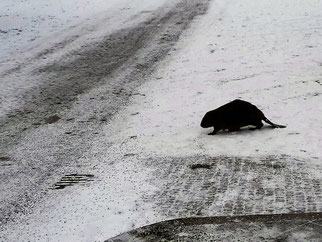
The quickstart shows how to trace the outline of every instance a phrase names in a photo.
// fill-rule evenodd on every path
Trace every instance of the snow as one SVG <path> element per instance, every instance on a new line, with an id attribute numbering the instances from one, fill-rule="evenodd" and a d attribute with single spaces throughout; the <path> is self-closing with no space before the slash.
<path id="1" fill-rule="evenodd" d="M 53 42 L 71 35 L 76 27 L 78 37 L 87 32 L 91 33 L 91 38 L 96 40 L 93 32 L 97 31 L 102 35 L 114 28 L 119 28 L 119 21 L 121 18 L 124 22 L 142 11 L 153 11 L 165 1 L 132 0 L 134 1 L 122 0 L 70 0 L 66 1 L 60 0 L 57 1 L 53 0 L 3 0 L 0 3 L 0 60 L 2 65 L 10 64 L 12 61 L 12 55 L 19 54 L 21 55 L 21 51 L 26 51 L 44 44 L 44 42 Z M 103 18 L 107 21 L 106 25 L 101 27 Z M 70 33 L 62 33 L 67 31 Z"/>
<path id="2" fill-rule="evenodd" d="M 40 67 L 58 60 L 66 60 L 66 54 L 91 45 L 91 43 L 100 41 L 106 36 L 120 29 L 131 27 L 149 17 L 149 13 L 152 12 L 166 2 L 166 0 L 135 0 L 131 1 L 125 0 L 108 0 L 110 1 L 99 0 L 92 1 L 84 0 L 57 1 L 51 0 L 31 0 L 21 1 L 16 0 L 12 1 L 0 1 L 0 73 L 1 77 L 0 84 L 0 119 L 4 118 L 7 113 L 22 106 L 24 101 L 21 97 L 27 91 L 45 82 L 44 78 L 35 75 L 27 81 L 26 80 L 32 71 Z"/>
<path id="3" fill-rule="evenodd" d="M 154 211 L 149 201 L 137 204 L 140 199 L 158 188 L 146 182 L 152 177 L 150 168 L 145 167 L 141 161 L 153 157 L 187 157 L 195 155 L 218 156 L 258 157 L 270 155 L 286 155 L 307 160 L 306 166 L 311 169 L 312 175 L 321 180 L 321 171 L 312 169 L 322 158 L 321 144 L 322 140 L 321 80 L 322 72 L 322 47 L 321 43 L 322 31 L 322 2 L 298 0 L 273 1 L 269 0 L 257 1 L 248 0 L 236 1 L 217 0 L 212 3 L 207 15 L 198 18 L 177 44 L 175 53 L 169 56 L 161 65 L 150 81 L 142 86 L 138 92 L 146 95 L 133 97 L 131 105 L 118 114 L 104 130 L 105 139 L 95 141 L 89 153 L 100 154 L 93 163 L 97 164 L 96 175 L 100 179 L 89 186 L 76 189 L 67 189 L 60 193 L 58 202 L 55 193 L 30 216 L 19 221 L 8 230 L 8 238 L 18 238 L 22 241 L 32 238 L 51 241 L 100 241 L 137 227 L 165 219 Z M 270 120 L 276 123 L 288 125 L 285 129 L 267 129 L 227 133 L 221 132 L 214 136 L 207 136 L 211 129 L 203 129 L 199 126 L 202 116 L 209 111 L 237 98 L 247 100 L 259 107 Z M 65 15 L 64 9 L 69 9 L 67 2 L 48 1 L 48 6 L 55 6 L 59 27 L 52 27 L 56 31 L 71 25 L 75 20 L 71 16 L 81 16 L 85 19 L 90 13 L 83 13 L 84 0 L 71 5 L 71 13 Z M 112 11 L 123 7 L 130 2 L 125 1 L 91 1 L 91 14 L 105 7 Z M 10 41 L 9 46 L 20 49 L 27 44 L 26 40 L 32 36 L 39 36 L 29 29 L 23 39 Z M 240 190 L 237 188 L 230 193 L 218 194 L 218 198 L 231 200 L 238 196 Z M 14 12 L 18 15 L 29 2 L 18 3 L 11 1 L 6 6 L 19 6 Z M 279 181 L 267 181 L 266 187 L 274 187 Z M 113 145 L 109 149 L 101 147 L 107 140 Z M 43 24 L 55 24 L 53 19 L 47 18 Z M 29 24 L 29 19 L 22 22 L 20 29 Z M 8 54 L 3 49 L 7 48 L 2 47 L 2 55 Z M 126 153 L 136 155 L 125 158 Z M 137 6 L 132 0 L 131 7 Z M 155 6 L 156 0 L 150 6 Z"/>
<path id="4" fill-rule="evenodd" d="M 122 142 L 124 152 L 137 153 L 144 157 L 159 157 L 161 163 L 162 157 L 186 157 L 206 155 L 211 157 L 226 156 L 249 157 L 263 157 L 271 155 L 284 155 L 309 161 L 305 165 L 312 177 L 321 178 L 321 169 L 316 170 L 316 165 L 320 166 L 322 155 L 321 145 L 322 141 L 322 127 L 321 92 L 321 67 L 322 63 L 321 48 L 322 3 L 318 1 L 214 1 L 206 16 L 200 18 L 184 36 L 176 47 L 177 52 L 169 57 L 150 81 L 139 90 L 146 97 L 137 97 L 129 107 L 115 121 L 114 126 L 107 127 L 105 132 L 116 144 Z M 229 133 L 220 132 L 214 136 L 206 135 L 213 130 L 200 128 L 201 117 L 207 112 L 237 98 L 243 99 L 257 105 L 272 122 L 288 125 L 286 129 L 274 129 L 264 128 L 260 130 Z M 240 192 L 237 188 L 226 194 L 217 194 L 224 199 L 217 199 L 219 204 L 230 200 Z M 267 187 L 281 186 L 285 178 L 281 178 L 267 183 Z M 283 212 L 283 203 L 275 203 L 275 208 Z M 287 163 L 296 161 L 288 158 Z M 137 139 L 127 139 L 135 135 Z M 118 128 L 121 122 L 123 129 Z M 292 167 L 292 163 L 286 165 Z"/>
<path id="5" fill-rule="evenodd" d="M 117 137 L 138 135 L 138 142 L 147 154 L 152 152 L 162 156 L 180 156 L 196 154 L 246 156 L 276 154 L 284 154 L 306 158 L 321 157 L 321 131 L 322 109 L 317 103 L 322 102 L 321 93 L 321 47 L 317 43 L 321 38 L 321 13 L 318 7 L 311 7 L 321 3 L 298 1 L 291 5 L 288 1 L 282 3 L 270 2 L 256 3 L 249 1 L 235 2 L 220 9 L 216 0 L 209 11 L 209 14 L 182 39 L 179 53 L 171 57 L 171 63 L 157 73 L 155 78 L 139 91 L 148 94 L 143 104 L 139 103 L 132 111 L 140 114 L 129 119 L 125 130 L 121 130 Z M 251 132 L 219 133 L 215 136 L 206 136 L 212 129 L 202 130 L 199 126 L 202 116 L 209 111 L 237 98 L 247 100 L 259 107 L 269 119 L 276 123 L 288 125 L 286 129 L 267 129 Z M 228 11 L 225 18 L 220 16 L 220 11 Z"/>

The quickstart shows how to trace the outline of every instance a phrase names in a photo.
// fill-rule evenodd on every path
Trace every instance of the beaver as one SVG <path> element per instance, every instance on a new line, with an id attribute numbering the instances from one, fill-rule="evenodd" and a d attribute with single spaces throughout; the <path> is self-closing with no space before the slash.
<path id="1" fill-rule="evenodd" d="M 287 126 L 275 124 L 266 118 L 262 111 L 261 111 L 254 105 L 246 101 L 237 99 L 209 112 L 205 114 L 200 124 L 202 128 L 206 128 L 213 127 L 214 131 L 208 134 L 211 135 L 215 135 L 218 131 L 223 130 L 236 131 L 245 126 L 252 125 L 256 127 L 251 130 L 260 129 L 264 126 L 263 125 L 262 120 L 269 124 L 274 128 L 284 128 Z"/>

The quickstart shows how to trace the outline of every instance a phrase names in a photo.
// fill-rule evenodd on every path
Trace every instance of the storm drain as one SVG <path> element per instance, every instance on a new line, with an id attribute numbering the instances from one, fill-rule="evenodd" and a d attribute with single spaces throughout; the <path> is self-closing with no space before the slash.
<path id="1" fill-rule="evenodd" d="M 53 189 L 62 189 L 68 186 L 72 186 L 72 185 L 80 183 L 84 183 L 88 182 L 93 181 L 93 179 L 94 175 L 88 174 L 68 174 L 70 175 L 66 175 L 61 178 L 60 181 L 54 184 Z"/>
<path id="2" fill-rule="evenodd" d="M 193 170 L 198 169 L 211 169 L 211 165 L 207 164 L 194 164 L 189 167 Z"/>

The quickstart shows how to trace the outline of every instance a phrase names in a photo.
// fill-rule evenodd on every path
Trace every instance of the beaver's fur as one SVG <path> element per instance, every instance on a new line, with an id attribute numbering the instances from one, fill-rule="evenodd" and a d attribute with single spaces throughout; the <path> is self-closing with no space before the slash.
<path id="1" fill-rule="evenodd" d="M 261 111 L 254 105 L 248 102 L 241 100 L 237 99 L 214 110 L 207 112 L 203 118 L 201 122 L 201 127 L 206 128 L 213 127 L 214 131 L 208 135 L 215 135 L 218 131 L 223 130 L 235 131 L 245 126 L 252 125 L 257 127 L 253 129 L 259 129 L 263 127 L 262 120 L 269 124 L 275 128 L 284 128 L 287 126 L 274 124 L 265 117 L 262 111 Z"/>

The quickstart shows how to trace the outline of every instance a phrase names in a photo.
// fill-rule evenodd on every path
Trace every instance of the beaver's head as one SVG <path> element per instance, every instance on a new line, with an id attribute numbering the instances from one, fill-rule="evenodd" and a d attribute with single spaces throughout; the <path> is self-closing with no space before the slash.
<path id="1" fill-rule="evenodd" d="M 214 124 L 213 115 L 209 112 L 207 112 L 204 116 L 201 122 L 200 126 L 203 128 L 208 128 L 214 126 Z"/>

